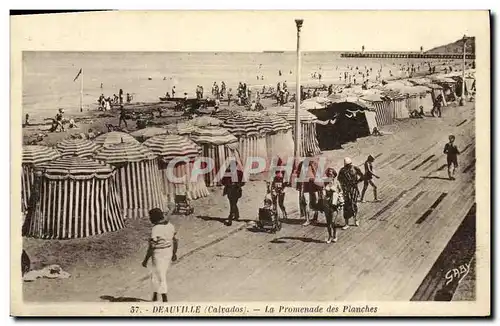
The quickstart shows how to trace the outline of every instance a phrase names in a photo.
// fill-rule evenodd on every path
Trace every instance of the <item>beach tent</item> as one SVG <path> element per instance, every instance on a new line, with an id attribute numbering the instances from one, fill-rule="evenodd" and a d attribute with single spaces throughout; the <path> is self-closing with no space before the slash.
<path id="1" fill-rule="evenodd" d="M 188 122 L 183 122 L 179 123 L 171 124 L 164 126 L 167 130 L 168 134 L 185 135 L 189 135 L 195 130 L 195 126 Z"/>
<path id="2" fill-rule="evenodd" d="M 34 180 L 34 169 L 37 165 L 56 159 L 60 157 L 60 153 L 56 150 L 52 148 L 47 146 L 35 145 L 22 145 L 22 165 L 21 188 L 21 197 L 22 211 L 27 211 L 30 198 L 31 190 Z"/>
<path id="3" fill-rule="evenodd" d="M 123 217 L 121 212 L 120 203 L 114 180 L 115 171 L 112 167 L 90 159 L 73 156 L 65 156 L 36 167 L 37 176 L 32 189 L 34 200 L 34 204 L 27 214 L 23 227 L 23 236 L 46 239 L 70 239 L 87 237 L 118 230 L 124 227 Z"/>
<path id="4" fill-rule="evenodd" d="M 305 110 L 299 108 L 299 113 L 301 130 L 300 134 L 301 138 L 300 152 L 300 156 L 305 156 L 308 151 L 312 151 L 315 156 L 321 153 L 319 146 L 318 141 L 316 134 L 316 123 L 317 119 L 316 116 Z M 293 108 L 292 110 L 284 111 L 277 114 L 282 117 L 293 127 L 292 131 L 292 135 L 296 134 L 294 130 L 296 118 L 295 117 L 295 111 Z"/>
<path id="5" fill-rule="evenodd" d="M 358 101 L 356 102 L 343 102 L 333 103 L 323 110 L 314 110 L 310 112 L 318 118 L 317 128 L 317 134 L 320 150 L 327 150 L 340 148 L 343 143 L 354 141 L 360 137 L 364 137 L 370 135 L 374 127 L 378 127 L 374 121 L 374 112 L 370 111 L 365 103 Z"/>
<path id="6" fill-rule="evenodd" d="M 158 165 L 161 176 L 162 191 L 168 202 L 175 203 L 175 195 L 186 195 L 188 199 L 192 200 L 208 196 L 209 192 L 204 181 L 204 176 L 200 174 L 193 177 L 193 166 L 196 159 L 199 158 L 200 148 L 186 136 L 180 135 L 161 135 L 149 139 L 143 144 L 158 156 Z M 184 180 L 173 180 L 172 176 L 179 178 L 184 178 Z"/>
<path id="7" fill-rule="evenodd" d="M 253 118 L 240 114 L 228 118 L 223 122 L 222 127 L 227 130 L 238 139 L 239 147 L 239 152 L 241 160 L 244 166 L 246 166 L 248 157 L 258 157 L 266 159 L 267 157 L 266 140 L 264 132 L 260 133 L 254 118 Z"/>
<path id="8" fill-rule="evenodd" d="M 142 145 L 137 143 L 127 143 L 123 142 L 102 147 L 94 154 L 94 159 L 113 166 L 116 168 L 116 174 L 115 181 L 125 219 L 134 219 L 147 217 L 150 209 L 156 208 L 166 209 L 167 207 L 163 205 L 158 167 L 156 163 L 156 157 L 149 149 Z"/>
<path id="9" fill-rule="evenodd" d="M 286 161 L 288 157 L 292 157 L 294 154 L 294 143 L 292 133 L 292 127 L 284 118 L 271 114 L 267 114 L 257 117 L 255 121 L 260 132 L 265 134 L 267 154 L 268 161 L 274 157 L 278 157 Z"/>
<path id="10" fill-rule="evenodd" d="M 106 146 L 114 144 L 118 144 L 124 142 L 139 143 L 134 137 L 127 133 L 115 131 L 105 133 L 99 136 L 94 139 L 95 143 L 99 145 L 100 146 Z"/>
<path id="11" fill-rule="evenodd" d="M 168 132 L 169 131 L 165 128 L 153 127 L 145 127 L 147 128 L 140 129 L 129 134 L 132 136 L 136 139 L 141 142 L 143 142 L 152 137 L 159 135 L 167 134 Z"/>
<path id="12" fill-rule="evenodd" d="M 208 126 L 203 128 L 196 128 L 193 132 L 190 137 L 193 141 L 202 147 L 202 156 L 213 160 L 214 165 L 209 172 L 205 174 L 205 184 L 208 186 L 214 186 L 220 184 L 216 177 L 220 169 L 225 166 L 227 160 L 232 157 L 239 158 L 238 147 L 238 142 L 237 138 L 224 128 L 215 126 Z"/>
<path id="13" fill-rule="evenodd" d="M 74 139 L 68 138 L 70 139 L 65 139 L 60 142 L 56 145 L 57 150 L 61 153 L 61 156 L 72 156 L 87 157 L 91 157 L 95 151 L 99 148 L 99 145 L 89 140 L 83 139 Z"/>
<path id="14" fill-rule="evenodd" d="M 214 114 L 214 117 L 218 119 L 223 121 L 237 114 L 235 111 L 226 109 L 222 109 Z"/>

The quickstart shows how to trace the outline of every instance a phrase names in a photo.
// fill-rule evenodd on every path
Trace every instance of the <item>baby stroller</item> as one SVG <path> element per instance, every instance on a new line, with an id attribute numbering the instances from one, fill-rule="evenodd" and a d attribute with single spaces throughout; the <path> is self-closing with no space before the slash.
<path id="1" fill-rule="evenodd" d="M 259 209 L 259 219 L 257 225 L 259 228 L 269 232 L 274 233 L 281 230 L 282 222 L 279 220 L 277 212 L 273 206 L 272 199 L 270 194 L 266 194 L 264 201 L 264 206 Z"/>
<path id="2" fill-rule="evenodd" d="M 190 201 L 187 195 L 183 194 L 185 195 L 175 195 L 175 207 L 173 213 L 173 214 L 182 215 L 190 215 L 194 213 L 194 208 L 190 205 Z"/>

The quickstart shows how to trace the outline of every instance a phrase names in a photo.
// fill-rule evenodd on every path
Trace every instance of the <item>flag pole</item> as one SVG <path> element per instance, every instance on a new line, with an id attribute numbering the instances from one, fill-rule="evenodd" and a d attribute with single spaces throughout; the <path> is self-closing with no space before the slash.
<path id="1" fill-rule="evenodd" d="M 83 89 L 84 85 L 83 78 L 83 67 L 82 70 L 81 76 L 80 80 L 81 78 L 80 89 L 80 112 L 83 112 Z"/>

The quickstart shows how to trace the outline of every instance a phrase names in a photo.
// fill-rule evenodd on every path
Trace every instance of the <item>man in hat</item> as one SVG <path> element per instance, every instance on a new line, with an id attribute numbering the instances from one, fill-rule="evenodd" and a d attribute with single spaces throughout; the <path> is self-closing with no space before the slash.
<path id="1" fill-rule="evenodd" d="M 121 127 L 121 123 L 124 122 L 126 128 L 128 128 L 128 127 L 126 119 L 126 112 L 122 104 L 120 107 L 119 121 L 119 125 L 117 126 Z"/>
<path id="2" fill-rule="evenodd" d="M 239 213 L 239 209 L 237 205 L 238 201 L 242 196 L 242 188 L 244 184 L 243 179 L 243 173 L 240 169 L 236 168 L 236 177 L 234 181 L 233 179 L 231 165 L 225 170 L 225 175 L 220 182 L 224 185 L 223 195 L 227 196 L 229 202 L 230 210 L 229 214 L 228 219 L 225 223 L 226 226 L 231 226 L 233 219 L 237 221 L 240 217 Z"/>
<path id="3" fill-rule="evenodd" d="M 358 182 L 363 179 L 363 174 L 361 170 L 357 167 L 352 164 L 352 160 L 347 156 L 344 160 L 344 165 L 339 172 L 338 180 L 340 182 L 344 197 L 344 201 L 343 212 L 345 221 L 345 225 L 341 228 L 345 230 L 349 228 L 349 220 L 352 216 L 355 222 L 355 226 L 359 226 L 359 223 L 357 217 L 358 210 L 357 203 L 359 195 Z"/>
<path id="4" fill-rule="evenodd" d="M 57 132 L 57 128 L 60 127 L 61 131 L 65 131 L 63 123 L 63 117 L 64 111 L 61 107 L 56 115 L 55 119 L 56 125 L 55 129 Z"/>

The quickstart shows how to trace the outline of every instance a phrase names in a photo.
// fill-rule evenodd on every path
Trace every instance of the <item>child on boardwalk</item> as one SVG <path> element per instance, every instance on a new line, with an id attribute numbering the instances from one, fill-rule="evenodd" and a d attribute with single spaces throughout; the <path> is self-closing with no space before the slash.
<path id="1" fill-rule="evenodd" d="M 177 241 L 175 228 L 164 215 L 164 214 L 159 208 L 155 208 L 149 211 L 150 220 L 153 226 L 147 252 L 143 262 L 142 263 L 143 267 L 147 267 L 148 260 L 152 257 L 151 277 L 153 288 L 153 302 L 158 300 L 158 293 L 161 294 L 163 303 L 168 301 L 167 296 L 168 289 L 167 284 L 167 274 L 171 261 L 176 261 L 177 257 L 178 239 Z"/>
<path id="2" fill-rule="evenodd" d="M 454 143 L 455 139 L 455 135 L 450 135 L 449 137 L 449 141 L 450 142 L 445 145 L 443 153 L 447 155 L 448 176 L 450 180 L 455 180 L 454 173 L 455 175 L 455 170 L 458 166 L 458 164 L 457 157 L 460 153 L 457 147 Z"/>
<path id="3" fill-rule="evenodd" d="M 372 155 L 369 155 L 367 159 L 364 164 L 364 168 L 365 172 L 363 178 L 363 187 L 361 195 L 360 202 L 364 202 L 364 197 L 367 189 L 369 185 L 372 186 L 374 195 L 374 200 L 378 202 L 377 193 L 377 187 L 372 180 L 374 176 L 377 180 L 380 176 L 375 175 L 373 171 L 373 163 L 375 159 Z"/>

